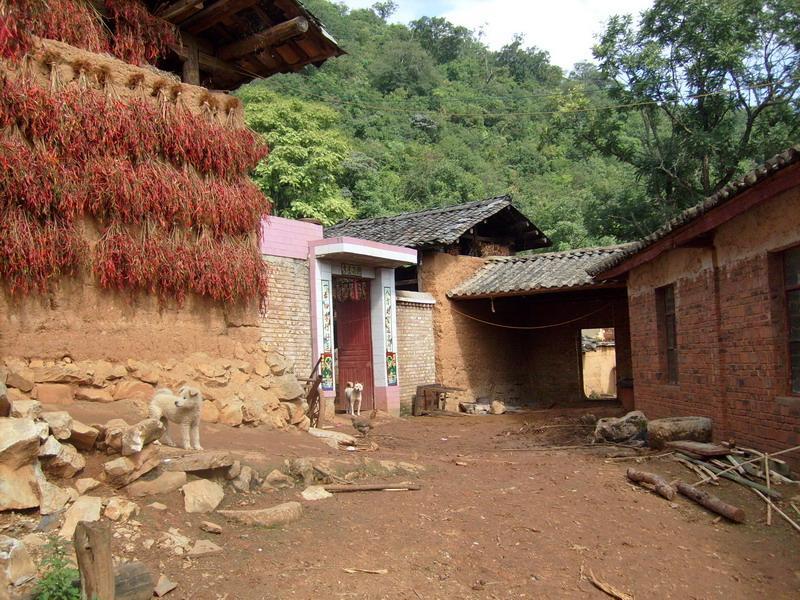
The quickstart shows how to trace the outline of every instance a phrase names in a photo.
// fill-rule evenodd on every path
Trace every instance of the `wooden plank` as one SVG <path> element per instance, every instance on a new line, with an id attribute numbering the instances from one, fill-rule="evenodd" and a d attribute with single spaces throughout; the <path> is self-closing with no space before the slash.
<path id="1" fill-rule="evenodd" d="M 148 600 L 152 598 L 155 585 L 153 577 L 147 567 L 143 563 L 136 561 L 125 563 L 118 566 L 115 572 L 115 600 Z"/>
<path id="2" fill-rule="evenodd" d="M 155 12 L 155 16 L 159 17 L 165 20 L 170 20 L 190 9 L 199 10 L 203 8 L 203 0 L 178 0 L 174 3 L 164 5 Z"/>
<path id="3" fill-rule="evenodd" d="M 180 29 L 185 29 L 195 34 L 200 33 L 210 28 L 226 14 L 235 13 L 256 4 L 257 0 L 216 0 L 218 1 L 191 16 L 180 23 Z"/>
<path id="4" fill-rule="evenodd" d="M 733 453 L 730 449 L 716 444 L 681 440 L 669 441 L 664 443 L 666 447 L 683 451 L 702 457 L 713 457 L 726 456 Z"/>
<path id="5" fill-rule="evenodd" d="M 331 493 L 356 492 L 367 491 L 413 491 L 420 490 L 421 486 L 417 484 L 413 484 L 405 482 L 399 483 L 387 483 L 365 484 L 342 484 L 328 485 L 324 486 L 325 490 Z"/>
<path id="6" fill-rule="evenodd" d="M 224 47 L 219 51 L 219 57 L 223 60 L 231 60 L 263 49 L 281 44 L 308 31 L 309 25 L 308 20 L 303 17 L 296 17 L 290 20 L 280 23 Z"/>
<path id="7" fill-rule="evenodd" d="M 106 600 L 115 600 L 115 578 L 111 550 L 111 535 L 108 527 L 97 522 L 80 521 L 77 525 L 73 539 L 81 581 L 81 596 L 83 600 L 92 600 L 97 597 Z"/>

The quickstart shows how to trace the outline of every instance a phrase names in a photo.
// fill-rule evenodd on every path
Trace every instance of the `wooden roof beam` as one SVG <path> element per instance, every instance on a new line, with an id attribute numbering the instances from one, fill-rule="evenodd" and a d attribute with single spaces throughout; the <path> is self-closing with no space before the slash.
<path id="1" fill-rule="evenodd" d="M 258 0 L 218 0 L 182 21 L 179 25 L 182 30 L 187 30 L 195 34 L 201 33 L 214 25 L 227 14 L 233 14 L 251 6 L 255 4 Z"/>
<path id="2" fill-rule="evenodd" d="M 190 9 L 199 10 L 203 9 L 204 0 L 178 0 L 172 3 L 163 5 L 155 12 L 156 16 L 168 21 Z"/>
<path id="3" fill-rule="evenodd" d="M 229 60 L 238 58 L 264 49 L 282 44 L 293 38 L 306 33 L 309 27 L 308 20 L 304 17 L 296 17 L 226 46 L 220 49 L 219 55 L 222 60 Z"/>

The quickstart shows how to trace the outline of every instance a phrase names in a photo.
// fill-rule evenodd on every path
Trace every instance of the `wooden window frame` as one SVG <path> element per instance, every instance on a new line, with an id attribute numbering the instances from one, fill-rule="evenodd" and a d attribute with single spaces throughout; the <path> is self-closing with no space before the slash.
<path id="1" fill-rule="evenodd" d="M 665 383 L 669 385 L 679 385 L 679 351 L 677 329 L 676 287 L 674 283 L 656 288 L 655 292 L 656 298 L 656 311 L 659 333 L 658 338 L 661 369 L 666 379 Z M 668 298 L 672 301 L 667 302 Z M 672 339 L 672 345 L 669 344 Z"/>
<path id="2" fill-rule="evenodd" d="M 789 295 L 794 292 L 800 292 L 800 280 L 797 284 L 789 285 L 786 274 L 786 257 L 788 253 L 795 251 L 800 251 L 800 245 L 788 248 L 784 249 L 781 253 L 781 262 L 780 260 L 781 272 L 782 296 L 784 304 L 785 318 L 786 328 L 785 332 L 786 338 L 785 350 L 786 354 L 786 389 L 788 395 L 796 397 L 800 396 L 800 390 L 794 390 L 793 385 L 794 377 L 792 359 L 792 344 L 800 344 L 800 339 L 796 340 L 792 340 L 791 329 L 791 320 Z"/>

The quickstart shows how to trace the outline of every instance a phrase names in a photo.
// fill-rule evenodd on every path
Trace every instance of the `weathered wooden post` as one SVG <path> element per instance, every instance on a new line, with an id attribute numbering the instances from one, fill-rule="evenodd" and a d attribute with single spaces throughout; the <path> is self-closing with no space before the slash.
<path id="1" fill-rule="evenodd" d="M 108 528 L 96 522 L 81 521 L 77 525 L 74 536 L 74 544 L 81 580 L 81 594 L 82 600 L 115 600 L 115 580 L 111 550 L 111 534 Z"/>

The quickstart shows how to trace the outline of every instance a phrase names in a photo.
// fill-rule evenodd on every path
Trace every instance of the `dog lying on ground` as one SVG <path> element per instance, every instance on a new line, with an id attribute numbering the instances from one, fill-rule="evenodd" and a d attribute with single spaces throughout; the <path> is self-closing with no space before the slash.
<path id="1" fill-rule="evenodd" d="M 200 414 L 203 400 L 202 395 L 198 389 L 188 386 L 182 386 L 176 395 L 166 388 L 157 389 L 149 405 L 150 418 L 159 419 L 164 426 L 164 433 L 161 439 L 161 443 L 172 446 L 176 446 L 169 434 L 169 422 L 181 425 L 181 448 L 188 449 L 202 450 L 199 437 Z"/>
<path id="2" fill-rule="evenodd" d="M 354 383 L 348 381 L 345 390 L 345 394 L 347 406 L 346 408 L 347 414 L 360 416 L 360 411 L 363 393 L 363 384 L 358 382 Z"/>

